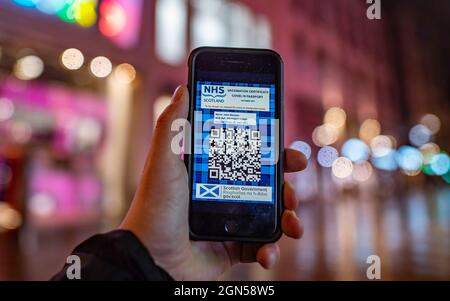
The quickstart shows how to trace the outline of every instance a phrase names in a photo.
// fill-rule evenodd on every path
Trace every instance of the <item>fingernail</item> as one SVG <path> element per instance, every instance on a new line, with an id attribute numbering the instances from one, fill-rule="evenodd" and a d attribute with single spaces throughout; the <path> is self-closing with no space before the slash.
<path id="1" fill-rule="evenodd" d="M 178 86 L 174 93 L 173 97 L 172 98 L 172 103 L 174 103 L 178 101 L 183 96 L 184 90 L 182 86 L 180 86 L 182 85 Z"/>

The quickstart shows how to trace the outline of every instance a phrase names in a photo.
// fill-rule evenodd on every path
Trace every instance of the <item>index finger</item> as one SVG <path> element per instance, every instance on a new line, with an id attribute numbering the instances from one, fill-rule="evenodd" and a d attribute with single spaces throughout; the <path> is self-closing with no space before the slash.
<path id="1" fill-rule="evenodd" d="M 285 172 L 297 172 L 305 169 L 307 165 L 307 160 L 304 154 L 296 150 L 288 148 L 286 148 L 285 151 L 284 166 Z"/>

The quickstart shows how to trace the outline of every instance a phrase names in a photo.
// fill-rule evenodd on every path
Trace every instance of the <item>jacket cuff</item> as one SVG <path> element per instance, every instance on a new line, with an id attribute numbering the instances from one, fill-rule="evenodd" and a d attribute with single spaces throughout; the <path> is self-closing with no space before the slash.
<path id="1" fill-rule="evenodd" d="M 156 265 L 149 252 L 142 243 L 131 231 L 125 230 L 114 230 L 108 233 L 95 235 L 83 242 L 75 248 L 72 254 L 80 257 L 81 265 L 81 280 L 135 280 L 162 281 L 173 280 L 173 278 L 165 271 Z M 68 280 L 66 276 L 66 270 L 71 265 L 66 264 L 62 270 L 51 279 L 54 280 Z"/>

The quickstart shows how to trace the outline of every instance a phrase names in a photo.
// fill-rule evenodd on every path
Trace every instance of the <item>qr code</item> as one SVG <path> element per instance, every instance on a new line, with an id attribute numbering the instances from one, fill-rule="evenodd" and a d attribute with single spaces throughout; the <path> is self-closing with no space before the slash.
<path id="1" fill-rule="evenodd" d="M 213 179 L 224 180 L 242 181 L 259 182 L 261 178 L 261 145 L 260 132 L 256 130 L 240 128 L 219 128 L 211 130 L 209 141 L 209 155 L 208 166 L 209 178 Z"/>

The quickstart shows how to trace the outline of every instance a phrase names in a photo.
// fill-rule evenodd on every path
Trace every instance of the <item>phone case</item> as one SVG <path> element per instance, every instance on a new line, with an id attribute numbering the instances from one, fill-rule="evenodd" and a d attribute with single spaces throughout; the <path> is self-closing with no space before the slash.
<path id="1" fill-rule="evenodd" d="M 209 236 L 198 235 L 191 231 L 190 218 L 189 219 L 189 231 L 191 240 L 200 241 L 234 241 L 254 243 L 271 243 L 279 240 L 282 235 L 281 222 L 281 217 L 284 209 L 283 202 L 284 174 L 283 161 L 284 163 L 284 125 L 281 124 L 280 129 L 279 146 L 280 144 L 279 157 L 279 177 L 279 181 L 278 182 L 280 189 L 277 194 L 277 198 L 276 231 L 269 237 L 243 237 L 219 236 Z M 281 68 L 280 80 L 281 84 L 280 94 L 280 120 L 284 121 L 284 65 L 281 56 L 275 51 L 268 49 L 236 48 L 216 47 L 200 47 L 193 50 L 190 55 L 188 61 L 189 72 L 187 89 L 188 88 L 190 96 L 190 104 L 188 120 L 192 122 L 193 94 L 192 86 L 193 84 L 193 67 L 196 56 L 205 51 L 227 52 L 252 53 L 264 51 L 275 55 L 279 60 Z M 191 191 L 192 185 L 190 171 L 190 155 L 184 155 L 184 162 L 189 174 L 189 186 Z M 189 210 L 190 212 L 192 202 L 191 197 L 190 196 Z M 192 144 L 192 138 L 190 142 Z"/>

